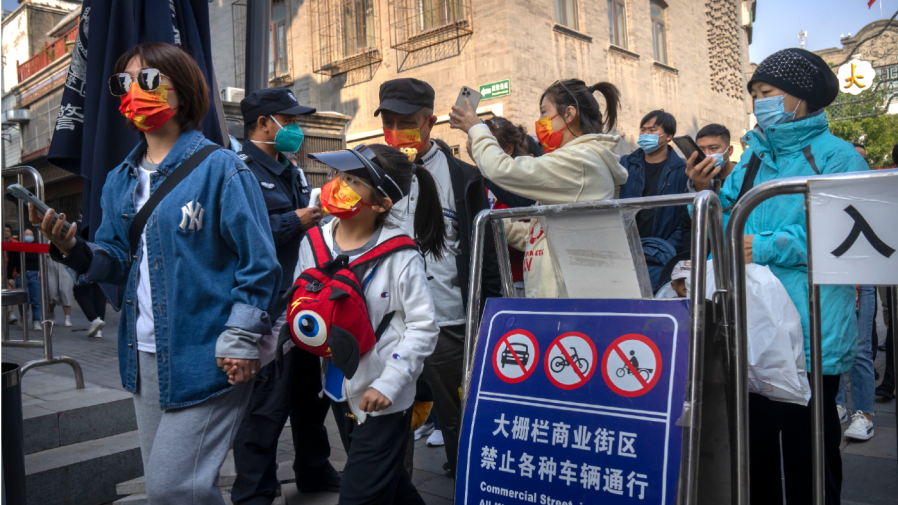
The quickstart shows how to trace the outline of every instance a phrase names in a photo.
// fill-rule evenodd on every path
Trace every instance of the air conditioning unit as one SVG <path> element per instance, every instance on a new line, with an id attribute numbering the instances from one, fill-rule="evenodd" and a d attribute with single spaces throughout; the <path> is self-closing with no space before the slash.
<path id="1" fill-rule="evenodd" d="M 226 102 L 240 102 L 245 96 L 245 91 L 243 88 L 227 87 L 221 90 L 222 100 Z"/>

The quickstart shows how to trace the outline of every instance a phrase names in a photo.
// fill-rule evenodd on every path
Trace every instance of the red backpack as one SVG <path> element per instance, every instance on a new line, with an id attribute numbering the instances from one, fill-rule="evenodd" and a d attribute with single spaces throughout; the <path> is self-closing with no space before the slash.
<path id="1" fill-rule="evenodd" d="M 287 310 L 287 319 L 279 335 L 278 355 L 282 353 L 283 345 L 289 337 L 300 348 L 319 356 L 331 359 L 334 365 L 343 372 L 346 378 L 352 378 L 358 366 L 360 355 L 372 349 L 379 338 L 389 325 L 394 313 L 387 313 L 376 330 L 371 325 L 364 293 L 364 288 L 377 269 L 377 264 L 364 281 L 359 280 L 370 264 L 399 250 L 411 249 L 418 250 L 416 243 L 408 236 L 402 235 L 387 239 L 349 264 L 347 256 L 342 255 L 332 258 L 330 250 L 326 244 L 320 227 L 314 227 L 307 232 L 315 258 L 315 267 L 304 270 L 284 297 L 290 300 Z"/>

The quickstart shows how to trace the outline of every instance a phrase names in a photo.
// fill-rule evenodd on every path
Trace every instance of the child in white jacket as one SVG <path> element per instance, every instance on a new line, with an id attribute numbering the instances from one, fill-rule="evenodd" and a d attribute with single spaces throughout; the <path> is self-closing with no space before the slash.
<path id="1" fill-rule="evenodd" d="M 504 152 L 487 126 L 483 124 L 469 104 L 466 111 L 454 106 L 450 115 L 451 127 L 467 132 L 471 141 L 474 160 L 484 177 L 511 193 L 545 204 L 560 204 L 612 199 L 616 189 L 626 182 L 628 173 L 619 163 L 619 156 L 612 152 L 621 136 L 605 134 L 615 126 L 620 105 L 619 91 L 609 82 L 587 87 L 583 81 L 572 79 L 556 82 L 543 93 L 540 102 L 541 119 L 536 122 L 535 132 L 546 154 L 536 158 L 524 156 L 514 158 Z M 525 252 L 524 273 L 526 296 L 530 298 L 555 298 L 559 296 L 558 282 L 540 219 L 532 219 L 522 222 L 505 221 L 508 244 Z M 592 94 L 597 91 L 604 96 L 606 107 L 604 118 L 598 102 Z"/>
<path id="2" fill-rule="evenodd" d="M 422 370 L 424 359 L 434 351 L 439 330 L 435 318 L 434 302 L 428 285 L 422 251 L 439 258 L 445 248 L 445 229 L 435 181 L 424 167 L 410 162 L 406 156 L 387 146 L 371 145 L 340 152 L 316 154 L 308 156 L 331 167 L 331 182 L 322 188 L 322 207 L 337 218 L 320 228 L 332 258 L 343 255 L 351 262 L 379 244 L 405 232 L 387 222 L 392 205 L 407 194 L 413 177 L 418 179 L 420 200 L 414 226 L 421 252 L 411 249 L 399 250 L 366 267 L 364 272 L 355 272 L 363 291 L 372 327 L 377 328 L 388 314 L 393 313 L 392 319 L 372 350 L 361 355 L 358 368 L 351 379 L 347 379 L 325 359 L 322 367 L 324 392 L 332 399 L 332 407 L 348 457 L 340 490 L 340 503 L 424 504 L 403 465 L 410 426 L 417 379 Z M 294 278 L 317 263 L 310 242 L 306 237 L 301 244 Z M 275 326 L 286 321 L 283 316 Z"/>

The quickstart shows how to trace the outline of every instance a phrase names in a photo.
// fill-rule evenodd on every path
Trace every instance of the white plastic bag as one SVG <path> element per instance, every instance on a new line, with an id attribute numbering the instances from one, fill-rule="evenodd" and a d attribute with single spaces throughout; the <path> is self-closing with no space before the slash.
<path id="1" fill-rule="evenodd" d="M 748 264 L 746 268 L 746 293 L 749 369 L 748 374 L 749 390 L 774 400 L 806 406 L 811 396 L 807 373 L 800 316 L 782 283 L 767 266 Z M 711 300 L 715 285 L 713 268 L 708 261 L 706 297 Z"/>

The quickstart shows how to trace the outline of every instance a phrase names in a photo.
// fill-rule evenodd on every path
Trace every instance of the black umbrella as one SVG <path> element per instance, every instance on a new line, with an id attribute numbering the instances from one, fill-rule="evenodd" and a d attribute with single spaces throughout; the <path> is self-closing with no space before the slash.
<path id="1" fill-rule="evenodd" d="M 84 185 L 82 214 L 85 226 L 89 226 L 92 238 L 101 221 L 100 197 L 108 172 L 120 164 L 139 141 L 138 133 L 125 127 L 125 120 L 119 112 L 120 99 L 109 94 L 107 83 L 117 60 L 122 54 L 138 43 L 161 42 L 178 44 L 196 59 L 210 87 L 210 103 L 217 105 L 209 111 L 201 126 L 204 136 L 220 145 L 227 136 L 213 69 L 210 42 L 209 10 L 207 0 L 128 0 L 84 0 L 77 39 L 60 107 L 59 116 L 48 154 L 49 162 L 83 177 Z"/>

